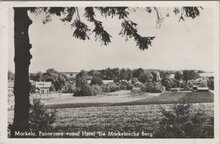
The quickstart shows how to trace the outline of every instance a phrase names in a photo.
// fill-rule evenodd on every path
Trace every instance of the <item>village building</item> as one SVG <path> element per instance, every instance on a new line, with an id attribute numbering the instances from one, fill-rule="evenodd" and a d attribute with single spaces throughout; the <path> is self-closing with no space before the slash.
<path id="1" fill-rule="evenodd" d="M 103 80 L 103 84 L 113 84 L 115 82 L 112 80 Z"/>
<path id="2" fill-rule="evenodd" d="M 77 74 L 79 73 L 77 72 L 63 72 L 61 73 L 65 74 L 68 78 L 75 79 Z"/>
<path id="3" fill-rule="evenodd" d="M 207 80 L 200 78 L 199 78 L 195 80 L 189 80 L 187 86 L 193 90 L 196 91 L 208 91 L 209 89 L 207 86 Z"/>
<path id="4" fill-rule="evenodd" d="M 46 94 L 50 92 L 50 88 L 52 87 L 52 83 L 50 82 L 36 82 L 36 84 L 35 82 L 36 92 L 38 92 L 42 94 Z"/>

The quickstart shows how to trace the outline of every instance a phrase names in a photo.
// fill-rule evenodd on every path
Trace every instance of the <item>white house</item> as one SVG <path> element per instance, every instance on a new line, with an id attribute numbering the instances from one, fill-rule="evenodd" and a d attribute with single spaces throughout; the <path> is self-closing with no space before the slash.
<path id="1" fill-rule="evenodd" d="M 112 80 L 103 80 L 103 83 L 106 84 L 111 84 L 115 82 Z"/>
<path id="2" fill-rule="evenodd" d="M 8 94 L 13 94 L 14 88 L 14 81 L 8 81 Z"/>

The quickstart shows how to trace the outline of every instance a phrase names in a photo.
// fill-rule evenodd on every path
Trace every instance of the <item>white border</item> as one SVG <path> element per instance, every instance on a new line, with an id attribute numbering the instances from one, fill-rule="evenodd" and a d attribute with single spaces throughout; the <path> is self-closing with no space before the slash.
<path id="1" fill-rule="evenodd" d="M 81 144 L 88 143 L 120 143 L 124 144 L 131 143 L 146 143 L 159 144 L 157 143 L 170 144 L 178 143 L 180 144 L 184 143 L 191 144 L 189 143 L 207 144 L 212 143 L 217 144 L 220 142 L 219 139 L 219 2 L 217 1 L 171 1 L 109 1 L 106 2 L 102 1 L 80 1 L 74 2 L 68 1 L 64 2 L 59 1 L 53 2 L 54 1 L 45 2 L 41 2 L 37 1 L 35 2 L 0 2 L 0 21 L 1 19 L 0 28 L 0 95 L 1 99 L 0 104 L 0 143 L 43 143 L 41 144 L 50 143 L 83 143 Z M 215 16 L 216 21 L 213 25 L 215 30 L 216 30 L 214 42 L 215 48 L 215 74 L 215 100 L 214 104 L 215 112 L 215 139 L 77 139 L 73 138 L 55 139 L 21 139 L 13 139 L 7 138 L 7 88 L 8 52 L 8 32 L 10 32 L 9 27 L 8 18 L 8 8 L 17 7 L 43 6 L 83 6 L 81 7 L 90 6 L 128 6 L 137 7 L 135 6 L 144 7 L 149 6 L 166 7 L 183 6 L 197 6 L 210 7 L 215 10 Z"/>

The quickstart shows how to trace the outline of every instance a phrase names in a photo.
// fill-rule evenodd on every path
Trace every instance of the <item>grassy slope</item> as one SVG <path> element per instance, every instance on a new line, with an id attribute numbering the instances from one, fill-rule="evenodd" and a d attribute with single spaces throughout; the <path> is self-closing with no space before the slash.
<path id="1" fill-rule="evenodd" d="M 213 93 L 208 91 L 206 92 L 198 92 L 194 91 L 196 92 L 167 92 L 163 93 L 160 95 L 159 96 L 148 99 L 139 100 L 137 101 L 131 102 L 131 104 L 163 104 L 180 103 L 197 103 L 210 102 L 214 102 L 214 95 Z"/>

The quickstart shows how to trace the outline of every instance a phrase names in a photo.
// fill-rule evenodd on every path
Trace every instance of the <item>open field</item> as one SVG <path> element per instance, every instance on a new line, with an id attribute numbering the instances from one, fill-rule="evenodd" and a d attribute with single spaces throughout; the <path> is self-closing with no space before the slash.
<path id="1" fill-rule="evenodd" d="M 132 105 L 136 105 L 157 104 L 164 104 L 185 103 L 201 103 L 214 102 L 214 94 L 211 92 L 166 92 L 161 94 L 157 93 L 155 94 L 151 93 L 139 94 L 134 94 L 129 91 L 121 91 L 117 92 L 109 93 L 108 94 L 96 96 L 76 97 L 71 96 L 71 97 L 67 95 L 66 98 L 61 96 L 63 98 L 56 98 L 49 100 L 45 100 L 43 101 L 45 104 L 47 108 L 73 108 L 77 107 L 104 106 L 115 106 Z"/>
<path id="2" fill-rule="evenodd" d="M 163 108 L 167 110 L 171 110 L 174 104 L 184 102 L 192 103 L 192 112 L 196 112 L 196 110 L 201 109 L 207 114 L 213 117 L 214 113 L 213 93 L 209 92 L 166 92 L 162 94 L 132 94 L 128 91 L 119 91 L 121 92 L 110 93 L 102 95 L 96 96 L 78 97 L 74 97 L 70 94 L 58 94 L 44 95 L 38 96 L 40 95 L 31 96 L 31 98 L 36 97 L 41 97 L 42 101 L 49 110 L 55 109 L 57 112 L 57 117 L 56 121 L 53 125 L 56 132 L 72 132 L 85 131 L 89 132 L 96 131 L 100 131 L 107 132 L 105 131 L 119 132 L 117 131 L 124 132 L 122 131 L 131 132 L 146 132 L 154 134 L 155 130 L 162 115 L 161 110 Z M 13 117 L 13 109 L 9 108 L 9 112 L 8 123 L 12 123 Z"/>
<path id="3" fill-rule="evenodd" d="M 103 132 L 110 131 L 116 132 L 118 131 L 122 132 L 124 131 L 128 132 L 141 131 L 152 133 L 154 133 L 158 123 L 161 117 L 161 108 L 165 108 L 167 110 L 171 110 L 172 104 L 157 104 L 153 105 L 144 105 L 122 106 L 111 106 L 101 107 L 79 108 L 71 108 L 57 109 L 58 113 L 58 119 L 54 125 L 56 127 L 56 131 L 63 131 L 67 132 L 78 131 L 105 131 Z M 213 103 L 202 103 L 200 104 L 193 104 L 192 112 L 195 112 L 197 108 L 203 109 L 205 113 L 211 116 L 214 116 L 213 109 Z"/>
<path id="4" fill-rule="evenodd" d="M 55 93 L 39 95 L 40 94 L 31 95 L 30 99 L 35 98 L 33 97 L 40 98 L 47 108 L 71 108 L 82 107 L 109 106 L 113 106 L 134 105 L 159 104 L 164 104 L 185 103 L 205 103 L 214 102 L 214 95 L 213 93 L 209 91 L 201 92 L 165 92 L 161 94 L 159 93 L 144 93 L 140 94 L 136 93 L 136 94 L 132 93 L 129 91 L 117 91 L 119 92 L 105 93 L 101 94 L 97 96 L 86 96 L 80 97 L 74 96 L 71 94 L 67 94 Z M 13 101 L 14 97 L 10 95 L 9 100 L 9 109 L 13 111 Z"/>

